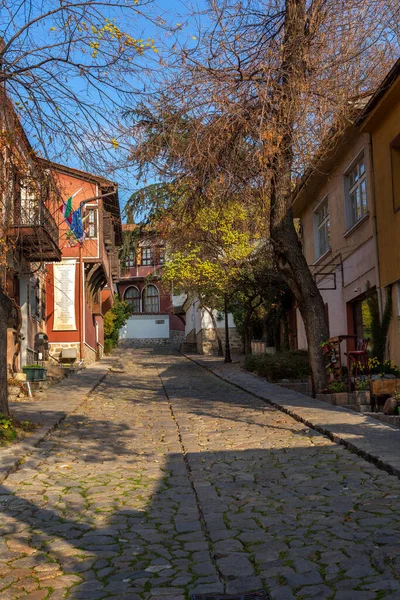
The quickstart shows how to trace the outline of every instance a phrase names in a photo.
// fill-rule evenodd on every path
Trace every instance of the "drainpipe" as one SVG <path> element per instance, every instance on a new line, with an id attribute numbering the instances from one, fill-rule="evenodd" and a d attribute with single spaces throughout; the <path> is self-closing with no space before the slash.
<path id="1" fill-rule="evenodd" d="M 82 361 L 84 357 L 84 350 L 83 339 L 84 333 L 83 329 L 84 325 L 83 320 L 83 298 L 84 290 L 83 279 L 84 275 L 83 270 L 82 249 L 82 245 L 80 245 L 79 250 L 79 301 L 78 303 L 79 307 L 79 318 L 80 328 L 79 326 L 80 332 L 79 340 L 80 350 L 80 360 Z"/>

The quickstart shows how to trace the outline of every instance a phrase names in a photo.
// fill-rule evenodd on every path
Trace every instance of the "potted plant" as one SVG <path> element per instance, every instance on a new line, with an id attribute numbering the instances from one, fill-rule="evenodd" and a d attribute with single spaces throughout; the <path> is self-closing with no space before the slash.
<path id="1" fill-rule="evenodd" d="M 27 381 L 33 382 L 36 381 L 43 381 L 46 377 L 46 369 L 42 365 L 37 364 L 27 365 L 22 368 L 23 372 L 27 375 Z"/>

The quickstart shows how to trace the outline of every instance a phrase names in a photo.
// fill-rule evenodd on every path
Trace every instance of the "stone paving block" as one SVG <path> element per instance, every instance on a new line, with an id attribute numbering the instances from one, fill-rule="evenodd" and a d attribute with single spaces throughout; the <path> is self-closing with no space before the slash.
<path id="1" fill-rule="evenodd" d="M 266 405 L 264 401 L 215 377 L 190 361 L 168 350 L 122 350 L 118 357 L 124 365 L 124 373 L 110 374 L 75 414 L 68 416 L 40 446 L 30 462 L 8 477 L 0 489 L 2 519 L 0 525 L 0 582 L 10 582 L 12 593 L 18 594 L 23 582 L 29 593 L 38 592 L 36 574 L 46 587 L 54 582 L 54 600 L 58 600 L 71 588 L 71 600 L 101 600 L 106 597 L 148 600 L 187 597 L 191 593 L 241 593 L 267 585 L 272 599 L 287 600 L 294 598 L 329 598 L 328 589 L 339 598 L 375 600 L 379 597 L 393 599 L 399 595 L 400 481 L 284 413 Z"/>

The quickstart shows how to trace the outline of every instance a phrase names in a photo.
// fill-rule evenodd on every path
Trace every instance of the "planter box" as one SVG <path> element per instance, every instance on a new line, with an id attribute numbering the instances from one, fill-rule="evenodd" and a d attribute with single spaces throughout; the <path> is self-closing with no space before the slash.
<path id="1" fill-rule="evenodd" d="M 354 391 L 353 394 L 354 401 L 356 405 L 366 405 L 371 403 L 371 393 L 368 391 Z"/>
<path id="2" fill-rule="evenodd" d="M 400 379 L 386 379 L 382 378 L 378 380 L 370 380 L 370 389 L 371 393 L 377 396 L 383 395 L 387 395 L 391 396 L 395 392 L 400 390 Z"/>
<path id="3" fill-rule="evenodd" d="M 252 354 L 254 355 L 261 354 L 268 354 L 272 355 L 276 354 L 276 348 L 272 346 L 267 346 L 265 342 L 264 341 L 253 340 L 251 343 Z"/>
<path id="4" fill-rule="evenodd" d="M 23 367 L 23 371 L 26 375 L 27 381 L 43 381 L 46 377 L 46 369 L 43 367 Z"/>
<path id="5" fill-rule="evenodd" d="M 339 406 L 345 406 L 351 404 L 352 402 L 351 394 L 347 392 L 341 392 L 339 393 L 332 393 L 332 404 Z"/>

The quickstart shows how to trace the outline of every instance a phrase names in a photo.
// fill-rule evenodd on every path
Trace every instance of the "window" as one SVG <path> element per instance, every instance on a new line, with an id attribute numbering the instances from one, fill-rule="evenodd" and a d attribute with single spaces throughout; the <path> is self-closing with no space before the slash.
<path id="1" fill-rule="evenodd" d="M 400 209 L 400 136 L 399 134 L 391 144 L 391 162 L 392 174 L 393 196 L 393 202 L 394 210 L 396 211 Z"/>
<path id="2" fill-rule="evenodd" d="M 314 213 L 315 244 L 315 255 L 316 261 L 330 249 L 330 221 L 328 207 L 328 200 L 327 198 L 321 202 Z"/>
<path id="3" fill-rule="evenodd" d="M 29 304 L 29 312 L 30 316 L 36 319 L 41 319 L 40 289 L 40 283 L 39 279 L 33 278 L 30 279 L 29 290 L 30 301 Z"/>
<path id="4" fill-rule="evenodd" d="M 85 233 L 88 238 L 97 238 L 97 208 L 86 208 L 85 227 Z"/>
<path id="5" fill-rule="evenodd" d="M 158 263 L 159 265 L 163 265 L 165 261 L 165 248 L 159 248 L 158 251 Z"/>
<path id="6" fill-rule="evenodd" d="M 350 228 L 360 220 L 368 213 L 367 198 L 367 182 L 364 155 L 362 156 L 346 175 L 346 204 L 347 228 Z"/>
<path id="7" fill-rule="evenodd" d="M 143 291 L 143 296 L 144 312 L 159 312 L 159 296 L 158 289 L 153 285 L 148 285 Z"/>
<path id="8" fill-rule="evenodd" d="M 141 262 L 142 266 L 151 266 L 152 264 L 152 250 L 149 246 L 148 248 L 142 248 L 142 260 Z"/>
<path id="9" fill-rule="evenodd" d="M 46 318 L 46 290 L 45 285 L 42 285 L 41 290 L 40 307 L 41 313 L 41 317 L 40 317 L 43 322 Z"/>
<path id="10" fill-rule="evenodd" d="M 127 303 L 131 305 L 133 312 L 141 312 L 140 299 L 140 294 L 139 290 L 135 287 L 131 287 L 127 288 L 124 295 L 124 299 Z"/>
<path id="11" fill-rule="evenodd" d="M 126 257 L 125 262 L 125 266 L 128 268 L 134 267 L 135 265 L 135 254 L 134 252 L 130 252 Z"/>

